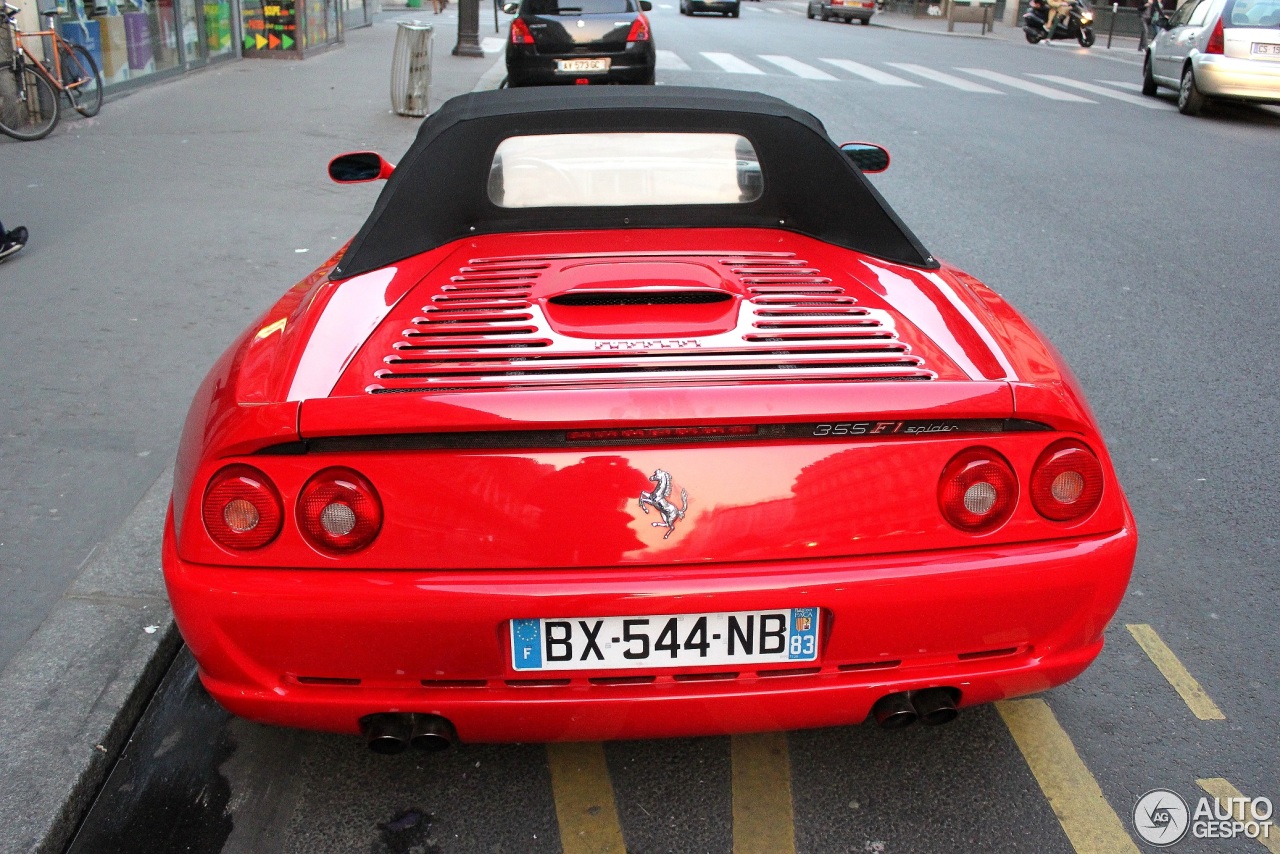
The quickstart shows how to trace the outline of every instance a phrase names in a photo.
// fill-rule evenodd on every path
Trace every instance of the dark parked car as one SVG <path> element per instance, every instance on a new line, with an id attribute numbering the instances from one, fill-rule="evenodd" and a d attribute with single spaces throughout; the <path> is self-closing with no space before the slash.
<path id="1" fill-rule="evenodd" d="M 565 0 L 563 5 L 557 0 L 525 0 L 504 4 L 503 10 L 516 16 L 512 22 L 506 55 L 508 87 L 563 84 L 624 83 L 652 85 L 655 81 L 656 56 L 649 21 L 643 13 L 653 8 L 649 0 Z"/>
<path id="2" fill-rule="evenodd" d="M 740 17 L 740 0 L 680 0 L 679 10 L 682 15 L 691 15 L 701 12 L 711 12 L 718 13 L 731 17 Z"/>

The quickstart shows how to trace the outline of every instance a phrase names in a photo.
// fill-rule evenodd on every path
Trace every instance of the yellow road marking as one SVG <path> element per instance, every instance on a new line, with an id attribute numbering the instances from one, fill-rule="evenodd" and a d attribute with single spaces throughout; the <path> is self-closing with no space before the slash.
<path id="1" fill-rule="evenodd" d="M 1126 627 L 1140 646 L 1199 720 L 1225 720 L 1225 716 L 1150 625 L 1144 624 L 1131 624 Z"/>
<path id="2" fill-rule="evenodd" d="M 546 746 L 563 854 L 627 854 L 603 749 L 601 743 L 557 743 Z"/>
<path id="3" fill-rule="evenodd" d="M 1071 740 L 1045 702 L 1038 699 L 997 702 L 998 710 L 1055 813 L 1077 854 L 1114 854 L 1118 852 L 1140 853 L 1118 816 L 1106 800 L 1096 781 L 1080 758 Z"/>
<path id="4" fill-rule="evenodd" d="M 1222 778 L 1197 779 L 1198 786 L 1225 806 L 1232 799 L 1244 798 L 1243 794 L 1227 780 Z M 1265 822 L 1265 835 L 1259 836 L 1257 840 L 1273 854 L 1280 854 L 1280 833 L 1272 821 Z M 1237 800 L 1231 807 L 1232 818 L 1237 821 L 1244 822 L 1251 820 L 1252 816 L 1246 812 L 1245 802 Z"/>
<path id="5" fill-rule="evenodd" d="M 734 736 L 731 740 L 732 786 L 733 854 L 794 854 L 795 850 L 789 756 L 785 732 Z"/>

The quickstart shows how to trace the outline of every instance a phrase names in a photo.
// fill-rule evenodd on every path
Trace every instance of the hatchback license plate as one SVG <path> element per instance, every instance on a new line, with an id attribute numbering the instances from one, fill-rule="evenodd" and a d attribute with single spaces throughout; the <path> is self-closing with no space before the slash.
<path id="1" fill-rule="evenodd" d="M 610 70 L 610 58 L 594 58 L 592 59 L 565 59 L 557 60 L 557 72 L 564 73 L 604 72 Z"/>
<path id="2" fill-rule="evenodd" d="M 586 670 L 720 666 L 724 665 L 805 662 L 817 661 L 818 608 L 789 609 L 632 617 L 540 618 L 511 620 L 513 666 L 516 671 Z"/>
<path id="3" fill-rule="evenodd" d="M 1275 56 L 1280 57 L 1280 44 L 1260 43 L 1252 43 L 1252 53 L 1267 56 Z"/>

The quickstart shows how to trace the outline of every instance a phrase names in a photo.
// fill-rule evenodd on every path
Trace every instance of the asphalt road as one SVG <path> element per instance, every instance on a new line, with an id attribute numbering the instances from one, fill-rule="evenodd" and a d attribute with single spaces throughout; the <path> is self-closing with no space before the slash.
<path id="1" fill-rule="evenodd" d="M 764 834 L 787 830 L 800 852 L 1110 851 L 1137 844 L 1130 815 L 1140 795 L 1170 788 L 1191 803 L 1221 779 L 1250 796 L 1280 800 L 1280 628 L 1274 475 L 1277 465 L 1274 322 L 1280 315 L 1273 258 L 1275 165 L 1280 159 L 1280 115 L 1267 109 L 1227 108 L 1197 120 L 1137 94 L 1137 54 L 932 36 L 806 20 L 799 3 L 744 3 L 742 19 L 684 18 L 662 3 L 652 13 L 661 60 L 658 82 L 755 89 L 786 98 L 819 115 L 835 138 L 884 143 L 895 160 L 874 182 L 934 254 L 988 282 L 1031 318 L 1065 354 L 1090 396 L 1137 517 L 1142 542 L 1132 584 L 1099 662 L 1078 680 L 1027 703 L 970 710 L 949 726 L 887 734 L 870 726 L 760 737 L 623 743 L 581 747 L 465 746 L 444 754 L 372 755 L 358 739 L 270 729 L 229 718 L 203 697 L 186 657 L 179 659 L 79 837 L 75 851 L 581 851 L 619 831 L 629 852 L 784 850 L 742 832 L 756 815 Z M 73 511 L 104 522 L 120 510 L 101 495 L 141 492 L 172 453 L 177 426 L 170 417 L 217 350 L 217 336 L 194 331 L 211 322 L 225 335 L 297 278 L 298 265 L 265 230 L 289 219 L 288 251 L 300 238 L 337 239 L 323 209 L 332 202 L 348 219 L 357 202 L 313 190 L 281 161 L 280 170 L 240 216 L 201 219 L 198 187 L 190 187 L 192 217 L 149 242 L 182 246 L 193 230 L 215 228 L 229 245 L 219 270 L 175 263 L 144 287 L 97 290 L 93 281 L 42 284 L 38 299 L 5 295 L 5 359 L 80 350 L 71 372 L 5 373 L 1 395 L 13 424 L 46 417 L 70 424 L 63 453 L 84 455 L 84 468 L 52 467 L 33 441 L 6 429 L 0 524 L 7 550 L 61 524 L 51 519 Z M 136 414 L 104 442 L 91 410 L 73 403 L 85 387 Z M 1201 719 L 1155 664 L 1195 678 L 1222 718 Z M 129 238 L 127 215 L 109 222 L 81 223 L 88 251 L 107 252 L 92 234 Z M 1263 852 L 1259 841 L 1184 839 L 1174 850 Z M 145 308 L 174 331 L 143 348 L 131 325 Z M 133 347 L 128 376 L 98 367 L 92 353 Z M 1150 625 L 1174 658 L 1144 649 L 1127 625 Z M 53 539 L 70 564 L 93 537 Z M 750 765 L 766 791 L 741 783 L 734 769 Z M 118 461 L 137 457 L 137 469 L 104 464 L 98 479 L 93 460 Z M 241 160 L 255 156 L 252 145 L 236 144 Z M 134 147 L 160 144 L 140 133 Z"/>

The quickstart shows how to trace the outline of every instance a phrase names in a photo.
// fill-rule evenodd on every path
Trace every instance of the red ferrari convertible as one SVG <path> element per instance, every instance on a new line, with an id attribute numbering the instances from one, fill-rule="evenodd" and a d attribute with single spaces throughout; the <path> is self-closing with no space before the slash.
<path id="1" fill-rule="evenodd" d="M 178 624 L 210 693 L 231 712 L 260 722 L 364 735 L 379 752 L 468 741 L 537 741 L 667 737 L 856 724 L 871 716 L 886 727 L 949 721 L 960 708 L 1047 689 L 1078 676 L 1098 654 L 1135 560 L 1136 528 L 1095 422 L 1066 364 L 1029 323 L 986 285 L 933 259 L 865 178 L 889 160 L 876 145 L 835 145 L 815 116 L 761 94 L 667 87 L 640 90 L 581 88 L 467 94 L 432 114 L 397 167 L 368 152 L 336 157 L 329 170 L 337 181 L 389 179 L 369 219 L 344 250 L 290 290 L 219 359 L 195 397 L 181 441 L 162 563 Z"/>

